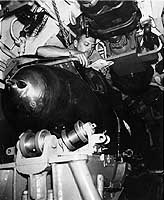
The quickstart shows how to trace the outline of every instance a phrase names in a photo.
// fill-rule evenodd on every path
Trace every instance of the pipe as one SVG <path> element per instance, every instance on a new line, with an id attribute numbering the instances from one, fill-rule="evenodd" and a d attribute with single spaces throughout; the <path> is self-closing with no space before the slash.
<path id="1" fill-rule="evenodd" d="M 11 51 L 1 40 L 0 42 L 0 50 L 9 57 L 11 58 L 15 58 L 17 56 L 12 52 Z"/>
<path id="2" fill-rule="evenodd" d="M 90 173 L 88 168 L 86 164 L 86 160 L 78 160 L 76 161 L 71 161 L 69 164 L 69 166 L 71 170 L 78 187 L 83 200 L 102 200 L 102 199 L 99 194 L 94 184 Z"/>
<path id="3" fill-rule="evenodd" d="M 54 59 L 52 58 L 51 60 L 50 58 L 46 59 L 47 58 L 39 60 L 36 58 L 37 59 L 30 62 L 26 63 L 28 62 L 19 65 L 19 67 L 20 67 L 24 66 L 28 64 L 28 65 L 37 64 L 40 62 L 41 64 L 48 65 L 54 65 L 62 64 L 70 62 L 78 61 L 78 58 L 74 57 L 67 57 L 69 58 L 65 58 L 61 60 L 56 60 L 56 58 Z M 57 66 L 53 66 L 55 67 Z"/>

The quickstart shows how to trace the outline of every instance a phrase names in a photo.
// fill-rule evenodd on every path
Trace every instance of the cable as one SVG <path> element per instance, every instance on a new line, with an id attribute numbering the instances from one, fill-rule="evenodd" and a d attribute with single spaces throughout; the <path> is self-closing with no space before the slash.
<path id="1" fill-rule="evenodd" d="M 118 126 L 117 133 L 117 159 L 121 158 L 120 157 L 120 133 L 121 129 L 120 122 L 119 118 L 116 112 L 117 111 L 114 111 L 117 121 Z"/>
<path id="2" fill-rule="evenodd" d="M 16 45 L 19 46 L 20 42 L 20 41 L 15 35 L 13 29 L 13 27 L 16 21 L 17 23 L 18 19 L 16 18 L 15 18 L 11 21 L 10 26 L 10 30 L 9 28 L 11 37 Z"/>
<path id="3" fill-rule="evenodd" d="M 7 64 L 3 61 L 1 60 L 0 59 L 0 63 L 3 63 L 5 65 Z"/>

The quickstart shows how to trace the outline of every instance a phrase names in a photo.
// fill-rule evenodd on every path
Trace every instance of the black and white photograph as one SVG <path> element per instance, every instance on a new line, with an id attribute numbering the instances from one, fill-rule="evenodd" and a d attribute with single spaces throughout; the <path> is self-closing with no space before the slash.
<path id="1" fill-rule="evenodd" d="M 0 200 L 163 200 L 163 123 L 164 61 L 164 0 L 0 0 Z"/>

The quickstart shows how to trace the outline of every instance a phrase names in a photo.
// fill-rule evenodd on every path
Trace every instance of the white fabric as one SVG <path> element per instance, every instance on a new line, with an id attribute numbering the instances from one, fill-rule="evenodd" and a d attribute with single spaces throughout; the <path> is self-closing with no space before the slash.
<path id="1" fill-rule="evenodd" d="M 164 28 L 162 23 L 162 19 L 161 17 L 162 11 L 164 7 L 164 0 L 137 0 L 139 8 L 140 8 L 142 15 L 141 22 L 143 22 L 150 19 L 151 16 L 154 20 L 156 24 L 157 29 L 159 29 L 159 30 L 163 35 L 164 33 Z"/>

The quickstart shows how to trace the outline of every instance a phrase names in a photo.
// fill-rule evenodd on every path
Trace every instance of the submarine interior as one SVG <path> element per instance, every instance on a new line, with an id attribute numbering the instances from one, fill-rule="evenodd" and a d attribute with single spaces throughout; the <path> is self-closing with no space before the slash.
<path id="1" fill-rule="evenodd" d="M 163 200 L 163 128 L 164 54 L 164 0 L 26 0 L 0 1 L 0 200 L 149 200 Z M 78 51 L 78 55 L 70 53 L 75 49 L 75 41 L 80 43 L 82 39 L 78 39 L 81 33 L 85 34 L 86 39 L 93 38 L 95 42 L 91 46 L 91 54 L 87 57 L 85 52 Z M 41 55 L 37 53 L 40 47 L 56 48 L 66 50 L 68 55 L 55 56 Z M 87 47 L 90 43 L 84 43 Z"/>

